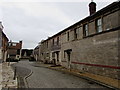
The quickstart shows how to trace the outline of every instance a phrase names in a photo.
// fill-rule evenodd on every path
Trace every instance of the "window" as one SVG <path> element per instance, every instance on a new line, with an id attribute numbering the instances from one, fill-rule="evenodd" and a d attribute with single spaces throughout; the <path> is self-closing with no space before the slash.
<path id="1" fill-rule="evenodd" d="M 96 22 L 96 28 L 98 33 L 101 32 L 102 32 L 102 20 L 101 19 L 97 19 Z"/>
<path id="2" fill-rule="evenodd" d="M 57 45 L 59 45 L 59 37 L 57 37 Z"/>
<path id="3" fill-rule="evenodd" d="M 55 53 L 53 51 L 52 56 L 53 57 L 55 57 Z"/>
<path id="4" fill-rule="evenodd" d="M 69 42 L 69 32 L 67 32 L 67 39 Z"/>
<path id="5" fill-rule="evenodd" d="M 65 50 L 64 52 L 64 59 L 65 57 Z"/>
<path id="6" fill-rule="evenodd" d="M 53 46 L 54 44 L 54 38 L 53 40 Z"/>
<path id="7" fill-rule="evenodd" d="M 77 29 L 74 29 L 74 40 L 77 39 L 78 36 Z"/>
<path id="8" fill-rule="evenodd" d="M 9 46 L 12 46 L 12 43 L 9 43 Z"/>
<path id="9" fill-rule="evenodd" d="M 84 36 L 88 36 L 89 35 L 88 26 L 86 23 L 83 28 L 84 28 Z"/>
<path id="10" fill-rule="evenodd" d="M 17 52 L 18 55 L 20 55 L 20 49 L 18 49 Z"/>
<path id="11" fill-rule="evenodd" d="M 49 57 L 49 53 L 47 53 L 46 56 Z"/>
<path id="12" fill-rule="evenodd" d="M 16 46 L 16 43 L 11 44 L 14 46 Z"/>
<path id="13" fill-rule="evenodd" d="M 47 49 L 48 47 L 48 40 L 47 42 Z"/>

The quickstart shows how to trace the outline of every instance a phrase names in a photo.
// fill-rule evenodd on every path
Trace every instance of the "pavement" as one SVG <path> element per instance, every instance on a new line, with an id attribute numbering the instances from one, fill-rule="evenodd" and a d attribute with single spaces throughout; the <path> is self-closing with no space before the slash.
<path id="1" fill-rule="evenodd" d="M 21 61 L 18 62 L 20 63 L 13 64 L 12 67 L 15 71 L 16 68 L 16 75 L 18 79 L 18 89 L 25 88 L 27 88 L 27 83 L 25 79 L 27 78 L 25 77 L 28 77 L 31 72 L 32 71 L 28 68 L 27 67 L 29 66 L 26 66 L 27 64 L 26 65 L 24 61 L 21 65 Z"/>
<path id="2" fill-rule="evenodd" d="M 112 89 L 120 89 L 120 80 L 114 79 L 107 77 L 102 76 L 89 73 L 85 72 L 81 72 L 76 70 L 70 70 L 64 67 L 60 66 L 54 66 L 50 64 L 43 64 L 39 62 L 34 62 L 34 66 L 38 67 L 40 66 L 55 70 L 64 72 L 65 73 L 71 74 L 87 80 L 90 82 L 88 83 L 94 83 L 94 82 L 101 85 L 108 87 Z M 3 62 L 5 63 L 0 63 L 0 90 L 3 88 L 16 88 L 18 87 L 17 78 L 14 80 L 14 72 L 12 68 L 11 67 L 12 64 L 15 64 L 13 63 L 12 62 L 9 66 L 7 62 Z M 23 71 L 23 69 L 26 70 L 23 68 L 19 68 L 19 70 Z M 23 74 L 23 78 L 25 76 L 27 76 Z M 28 73 L 31 71 L 27 70 Z"/>
<path id="3" fill-rule="evenodd" d="M 52 69 L 59 71 L 60 71 L 74 75 L 79 77 L 82 78 L 86 79 L 90 81 L 90 83 L 94 82 L 104 86 L 108 87 L 112 89 L 120 89 L 120 80 L 115 79 L 107 77 L 94 74 L 86 72 L 82 72 L 75 70 L 70 70 L 64 67 L 60 66 L 54 66 L 50 64 L 41 64 L 39 61 L 38 63 L 37 61 L 36 66 L 39 65 L 37 66 L 42 65 L 44 67 Z"/>
<path id="4" fill-rule="evenodd" d="M 13 64 L 13 62 L 9 62 L 11 63 L 9 65 L 8 62 L 2 62 L 4 63 L 0 63 L 0 90 L 3 89 L 17 88 L 17 78 L 14 78 L 14 72 L 12 68 L 11 69 L 11 64 Z"/>
<path id="5" fill-rule="evenodd" d="M 37 89 L 44 88 L 42 89 L 47 88 L 52 88 L 50 89 L 59 88 L 66 88 L 64 89 L 69 88 L 69 89 L 72 88 L 90 88 L 110 90 L 110 89 L 101 85 L 94 83 L 89 82 L 89 81 L 75 76 L 70 74 L 55 70 L 54 70 L 47 68 L 43 67 L 47 65 L 43 64 L 38 64 L 34 62 L 29 62 L 28 60 L 24 61 L 20 60 L 22 61 L 18 61 L 20 62 L 13 65 L 13 66 L 17 68 L 17 74 L 21 76 L 26 83 L 22 82 L 20 84 L 20 88 L 24 88 L 23 86 L 25 85 L 25 88 L 32 89 L 35 88 L 39 88 Z M 31 73 L 32 70 L 32 75 Z M 29 77 L 26 77 L 27 76 Z M 24 78 L 25 77 L 27 78 Z"/>

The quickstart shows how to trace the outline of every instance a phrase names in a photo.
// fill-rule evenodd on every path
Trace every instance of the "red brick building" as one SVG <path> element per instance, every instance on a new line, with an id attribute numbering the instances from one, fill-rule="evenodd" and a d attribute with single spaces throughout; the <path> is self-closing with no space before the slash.
<path id="1" fill-rule="evenodd" d="M 10 41 L 8 45 L 8 57 L 7 58 L 15 59 L 19 60 L 21 57 L 22 43 L 22 41 L 16 42 L 14 42 Z"/>

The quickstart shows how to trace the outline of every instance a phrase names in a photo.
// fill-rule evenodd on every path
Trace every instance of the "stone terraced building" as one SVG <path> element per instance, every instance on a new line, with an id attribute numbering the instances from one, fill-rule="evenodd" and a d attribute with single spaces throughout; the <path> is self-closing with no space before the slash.
<path id="1" fill-rule="evenodd" d="M 53 63 L 56 65 L 61 65 L 67 68 L 72 69 L 78 70 L 82 72 L 87 72 L 95 74 L 113 78 L 118 79 L 120 79 L 120 77 L 118 77 L 120 73 L 120 48 L 119 50 L 120 44 L 119 45 L 120 39 L 120 1 L 116 2 L 114 2 L 100 10 L 96 12 L 96 3 L 92 2 L 89 4 L 90 16 L 87 17 L 63 30 L 58 33 L 47 39 L 42 41 L 39 46 L 38 55 L 38 60 L 49 63 Z"/>

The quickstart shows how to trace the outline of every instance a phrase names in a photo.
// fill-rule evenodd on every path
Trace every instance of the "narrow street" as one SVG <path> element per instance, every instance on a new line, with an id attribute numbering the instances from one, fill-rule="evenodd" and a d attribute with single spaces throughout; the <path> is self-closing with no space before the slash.
<path id="1" fill-rule="evenodd" d="M 101 86 L 97 84 L 93 83 L 90 84 L 88 81 L 77 77 L 69 74 L 66 74 L 62 72 L 57 71 L 42 67 L 43 66 L 35 66 L 35 63 L 34 62 L 30 62 L 27 60 L 23 60 L 25 61 L 21 61 L 15 64 L 14 63 L 14 67 L 18 68 L 17 69 L 17 73 L 24 78 L 26 76 L 30 74 L 31 72 L 32 70 L 32 72 L 31 76 L 28 77 L 26 81 L 27 81 L 27 87 L 32 88 L 87 88 L 85 87 L 90 88 L 107 88 L 102 86 Z"/>

